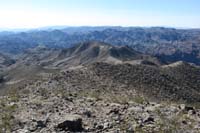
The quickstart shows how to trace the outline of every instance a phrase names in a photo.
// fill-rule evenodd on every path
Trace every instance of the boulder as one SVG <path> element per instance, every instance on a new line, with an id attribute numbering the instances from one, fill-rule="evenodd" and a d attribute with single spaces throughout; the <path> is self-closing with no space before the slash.
<path id="1" fill-rule="evenodd" d="M 63 121 L 56 125 L 56 130 L 62 131 L 66 131 L 79 132 L 83 130 L 82 124 L 82 120 L 81 116 L 77 115 L 68 115 L 66 116 L 65 116 Z"/>
<path id="2" fill-rule="evenodd" d="M 195 110 L 194 107 L 189 106 L 185 106 L 185 109 L 183 110 L 188 111 L 193 110 L 191 111 Z"/>

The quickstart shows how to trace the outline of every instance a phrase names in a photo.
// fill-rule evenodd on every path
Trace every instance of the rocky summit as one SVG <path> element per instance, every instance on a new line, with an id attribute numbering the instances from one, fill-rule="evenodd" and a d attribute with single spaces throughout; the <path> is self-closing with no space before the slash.
<path id="1" fill-rule="evenodd" d="M 0 67 L 1 65 L 0 78 L 0 133 L 31 133 L 46 133 L 87 132 L 98 133 L 102 132 L 117 133 L 125 132 L 134 133 L 200 133 L 200 67 L 196 64 L 180 60 L 167 62 L 155 55 L 136 51 L 134 48 L 126 45 L 119 46 L 97 41 L 86 41 L 77 43 L 69 48 L 63 48 L 43 46 L 38 46 L 33 48 L 29 48 L 22 52 L 13 56 L 9 54 L 0 55 Z"/>

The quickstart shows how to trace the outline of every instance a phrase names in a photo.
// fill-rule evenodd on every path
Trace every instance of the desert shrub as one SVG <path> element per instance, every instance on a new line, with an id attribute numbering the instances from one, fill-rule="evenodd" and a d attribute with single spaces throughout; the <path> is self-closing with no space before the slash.
<path id="1" fill-rule="evenodd" d="M 9 132 L 7 133 L 11 132 L 12 127 L 14 124 L 14 117 L 13 115 L 16 110 L 18 106 L 16 104 L 10 105 L 7 104 L 9 103 L 5 102 L 9 100 L 7 99 L 0 99 L 0 113 L 1 111 L 0 118 L 0 133 L 5 133 Z"/>

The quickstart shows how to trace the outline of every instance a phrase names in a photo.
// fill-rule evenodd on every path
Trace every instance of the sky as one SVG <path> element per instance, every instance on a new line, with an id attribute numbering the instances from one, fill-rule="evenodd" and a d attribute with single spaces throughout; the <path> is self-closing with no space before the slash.
<path id="1" fill-rule="evenodd" d="M 72 26 L 142 26 L 146 27 L 155 26 L 176 27 L 183 28 L 200 28 L 200 0 L 0 0 L 0 28 L 33 28 L 49 26 L 57 26 L 61 25 Z"/>

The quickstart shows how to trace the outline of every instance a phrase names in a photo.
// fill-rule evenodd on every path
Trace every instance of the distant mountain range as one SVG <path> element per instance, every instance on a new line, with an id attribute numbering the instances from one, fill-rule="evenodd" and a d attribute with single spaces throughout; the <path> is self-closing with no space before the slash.
<path id="1" fill-rule="evenodd" d="M 147 54 L 158 57 L 161 60 L 166 63 L 170 63 L 178 61 L 184 61 L 200 65 L 200 29 L 178 29 L 157 27 L 151 28 L 129 27 L 69 27 L 62 29 L 63 28 L 54 29 L 46 28 L 42 29 L 23 32 L 14 33 L 10 32 L 0 32 L 0 52 L 5 53 L 17 54 L 22 52 L 30 48 L 34 48 L 38 46 L 45 46 L 49 48 L 68 48 L 73 46 L 78 43 L 88 41 L 99 41 L 119 46 L 124 46 L 126 45 L 142 53 Z"/>

